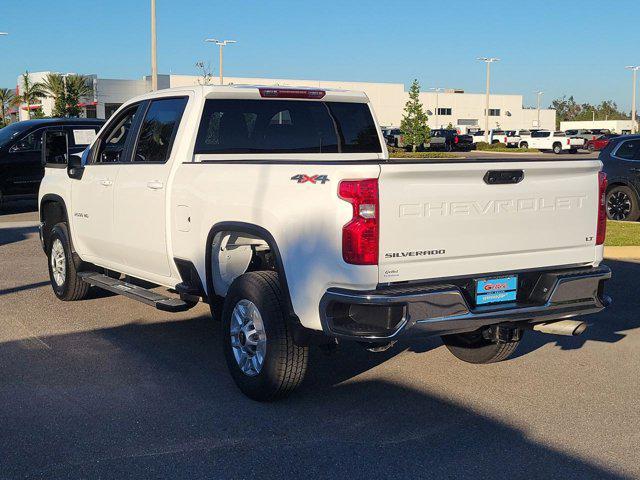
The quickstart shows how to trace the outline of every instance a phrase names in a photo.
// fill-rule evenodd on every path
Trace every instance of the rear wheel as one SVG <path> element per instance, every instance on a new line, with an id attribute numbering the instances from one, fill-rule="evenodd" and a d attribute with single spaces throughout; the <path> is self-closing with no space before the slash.
<path id="1" fill-rule="evenodd" d="M 285 315 L 284 300 L 277 274 L 271 271 L 257 271 L 243 274 L 234 281 L 225 298 L 223 314 L 223 348 L 228 368 L 236 384 L 243 393 L 254 400 L 269 401 L 288 396 L 302 381 L 306 371 L 308 356 L 308 347 L 295 344 L 292 331 Z"/>
<path id="2" fill-rule="evenodd" d="M 68 231 L 66 224 L 62 223 L 58 223 L 52 229 L 47 244 L 48 262 L 50 281 L 55 294 L 59 299 L 66 301 L 72 301 L 84 299 L 87 296 L 90 286 L 78 276 L 78 269 L 72 254 Z"/>
<path id="3" fill-rule="evenodd" d="M 520 144 L 520 148 L 522 148 L 527 149 L 528 147 L 528 143 L 526 142 L 521 142 Z"/>
<path id="4" fill-rule="evenodd" d="M 467 333 L 442 336 L 442 340 L 445 345 L 452 354 L 459 359 L 468 363 L 479 364 L 495 363 L 507 359 L 516 349 L 520 342 L 523 333 L 521 329 L 513 329 L 508 331 L 508 338 L 499 340 L 494 337 L 492 329 L 486 329 Z"/>
<path id="5" fill-rule="evenodd" d="M 595 150 L 595 148 L 593 144 L 590 144 L 587 146 L 587 150 L 590 152 L 594 152 Z"/>
<path id="6" fill-rule="evenodd" d="M 558 154 L 562 153 L 562 147 L 560 143 L 555 143 L 553 146 L 553 152 L 554 154 Z"/>
<path id="7" fill-rule="evenodd" d="M 609 189 L 606 195 L 606 206 L 607 218 L 611 220 L 637 221 L 640 217 L 640 208 L 638 199 L 633 190 L 629 186 L 618 185 Z"/>

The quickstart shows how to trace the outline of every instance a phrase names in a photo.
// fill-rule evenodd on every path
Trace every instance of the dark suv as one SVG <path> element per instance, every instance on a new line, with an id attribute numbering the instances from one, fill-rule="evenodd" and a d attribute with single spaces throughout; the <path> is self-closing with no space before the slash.
<path id="1" fill-rule="evenodd" d="M 39 186 L 44 174 L 44 169 L 41 161 L 42 137 L 44 132 L 50 130 L 66 130 L 69 141 L 69 148 L 72 153 L 78 153 L 84 150 L 104 123 L 104 120 L 96 119 L 68 118 L 51 118 L 17 122 L 0 129 L 0 205 L 4 197 L 19 195 L 28 195 L 37 194 Z"/>
<path id="2" fill-rule="evenodd" d="M 640 217 L 640 135 L 625 135 L 611 139 L 599 156 L 599 158 L 603 163 L 603 171 L 607 174 L 608 182 L 606 197 L 606 209 L 608 218 L 614 220 L 637 221 Z"/>

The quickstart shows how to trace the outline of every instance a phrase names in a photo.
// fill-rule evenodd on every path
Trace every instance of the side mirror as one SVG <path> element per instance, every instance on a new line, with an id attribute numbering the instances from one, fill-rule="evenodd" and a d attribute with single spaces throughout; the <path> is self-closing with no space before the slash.
<path id="1" fill-rule="evenodd" d="M 67 164 L 69 156 L 68 140 L 66 132 L 59 130 L 51 130 L 43 132 L 42 164 L 46 167 L 61 167 Z"/>
<path id="2" fill-rule="evenodd" d="M 75 179 L 81 179 L 84 170 L 84 166 L 82 164 L 82 154 L 81 153 L 77 154 L 73 154 L 69 155 L 68 160 L 67 172 L 69 177 Z"/>

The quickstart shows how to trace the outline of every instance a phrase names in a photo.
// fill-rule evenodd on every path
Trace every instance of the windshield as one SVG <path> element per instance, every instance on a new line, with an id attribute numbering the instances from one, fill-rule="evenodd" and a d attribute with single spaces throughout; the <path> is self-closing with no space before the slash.
<path id="1" fill-rule="evenodd" d="M 25 126 L 18 123 L 14 123 L 0 129 L 0 147 L 3 147 L 10 143 L 12 139 L 19 135 L 26 130 Z"/>

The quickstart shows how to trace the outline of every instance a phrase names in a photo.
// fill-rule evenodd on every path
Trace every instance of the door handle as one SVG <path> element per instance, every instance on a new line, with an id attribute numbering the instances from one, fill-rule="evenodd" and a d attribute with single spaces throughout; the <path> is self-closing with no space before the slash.
<path id="1" fill-rule="evenodd" d="M 110 180 L 108 179 L 104 179 L 100 181 L 100 184 L 105 187 L 108 187 L 112 185 L 114 183 Z"/>
<path id="2" fill-rule="evenodd" d="M 147 187 L 150 189 L 155 190 L 162 189 L 163 187 L 163 183 L 158 181 L 150 181 L 147 183 Z"/>

